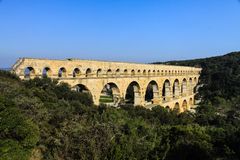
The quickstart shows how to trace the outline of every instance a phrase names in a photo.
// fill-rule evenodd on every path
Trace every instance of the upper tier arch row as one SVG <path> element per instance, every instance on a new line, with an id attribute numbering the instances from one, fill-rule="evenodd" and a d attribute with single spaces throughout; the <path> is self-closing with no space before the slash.
<path id="1" fill-rule="evenodd" d="M 77 78 L 96 77 L 111 77 L 132 76 L 170 76 L 175 75 L 173 76 L 190 75 L 199 75 L 201 71 L 201 68 L 166 65 L 141 64 L 132 63 L 116 62 L 95 61 L 83 60 L 58 60 L 38 59 L 20 58 L 15 64 L 12 68 L 12 71 L 19 75 L 20 77 L 25 78 L 30 78 L 43 76 L 47 76 L 57 78 L 74 78 L 79 77 Z"/>

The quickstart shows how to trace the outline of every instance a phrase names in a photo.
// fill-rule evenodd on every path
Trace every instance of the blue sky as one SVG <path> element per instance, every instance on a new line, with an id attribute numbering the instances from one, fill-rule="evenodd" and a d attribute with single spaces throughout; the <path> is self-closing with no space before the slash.
<path id="1" fill-rule="evenodd" d="M 240 2 L 237 0 L 0 0 L 0 67 L 9 67 L 20 57 L 52 58 L 56 59 L 73 58 L 139 62 L 145 63 L 149 62 L 196 58 L 213 56 L 223 54 L 228 52 L 240 50 Z"/>

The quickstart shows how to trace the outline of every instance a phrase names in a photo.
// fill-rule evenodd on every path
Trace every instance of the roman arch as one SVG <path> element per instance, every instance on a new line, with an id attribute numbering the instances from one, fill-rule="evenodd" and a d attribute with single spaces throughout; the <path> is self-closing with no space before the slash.
<path id="1" fill-rule="evenodd" d="M 83 92 L 91 94 L 95 104 L 104 103 L 115 105 L 119 103 L 129 103 L 137 106 L 138 105 L 146 106 L 150 104 L 154 104 L 173 109 L 177 109 L 181 111 L 187 110 L 194 106 L 194 96 L 195 94 L 194 89 L 197 85 L 201 70 L 201 68 L 179 66 L 167 65 L 145 64 L 130 63 L 87 60 L 74 59 L 58 60 L 43 59 L 21 58 L 12 66 L 12 71 L 22 79 L 29 79 L 37 77 L 41 78 L 46 77 L 57 79 L 61 82 L 67 82 L 72 88 L 72 89 L 78 92 Z"/>

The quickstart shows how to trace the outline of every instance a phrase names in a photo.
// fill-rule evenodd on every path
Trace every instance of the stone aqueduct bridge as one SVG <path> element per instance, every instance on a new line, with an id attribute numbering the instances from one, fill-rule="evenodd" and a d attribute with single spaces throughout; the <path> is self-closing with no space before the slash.
<path id="1" fill-rule="evenodd" d="M 74 90 L 81 92 L 87 91 L 91 93 L 94 103 L 98 106 L 101 93 L 106 84 L 112 90 L 116 104 L 121 99 L 123 100 L 130 97 L 131 101 L 135 105 L 144 105 L 151 103 L 156 104 L 173 109 L 174 108 L 178 108 L 181 112 L 194 106 L 194 97 L 195 93 L 194 88 L 196 88 L 201 70 L 200 68 L 178 66 L 166 65 L 140 64 L 134 63 L 114 62 L 87 60 L 72 59 L 60 60 L 39 59 L 25 58 L 21 58 L 16 62 L 12 68 L 12 72 L 16 73 L 21 79 L 47 76 L 51 78 L 55 78 L 62 82 L 67 82 Z M 150 101 L 145 98 L 146 96 L 150 97 Z M 149 96 L 146 94 L 152 94 Z"/>

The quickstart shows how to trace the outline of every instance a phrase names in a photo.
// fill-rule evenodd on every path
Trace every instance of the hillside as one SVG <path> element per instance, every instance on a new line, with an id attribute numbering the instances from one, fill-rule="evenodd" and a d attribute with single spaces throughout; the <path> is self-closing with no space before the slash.
<path id="1" fill-rule="evenodd" d="M 187 112 L 179 114 L 174 111 L 170 111 L 159 106 L 155 107 L 151 110 L 146 109 L 140 106 L 136 107 L 129 105 L 121 106 L 121 108 L 109 108 L 105 106 L 94 106 L 91 97 L 85 93 L 79 93 L 72 91 L 68 85 L 64 83 L 58 84 L 57 80 L 52 80 L 47 78 L 22 81 L 14 75 L 6 71 L 0 71 L 0 160 L 24 160 L 28 159 L 33 160 L 39 160 L 44 159 L 53 160 L 69 160 L 76 159 L 85 160 L 92 159 L 99 160 L 112 159 L 116 160 L 129 159 L 163 159 L 167 160 L 180 159 L 191 160 L 240 159 L 240 100 L 237 89 L 240 82 L 237 81 L 239 77 L 239 53 L 231 53 L 229 55 L 205 59 L 177 62 L 167 62 L 170 64 L 193 65 L 200 65 L 204 68 L 201 80 L 205 85 L 200 93 L 204 102 L 200 104 L 195 113 L 189 113 Z M 222 88 L 227 86 L 231 88 Z"/>
<path id="2" fill-rule="evenodd" d="M 165 62 L 164 64 L 178 65 L 189 66 L 201 67 L 203 69 L 201 75 L 200 79 L 200 83 L 205 85 L 200 89 L 200 96 L 201 96 L 203 100 L 207 101 L 208 100 L 212 102 L 216 100 L 215 99 L 219 97 L 228 100 L 234 99 L 240 95 L 240 52 L 233 52 L 225 55 L 207 58 L 189 60 L 179 61 L 173 61 Z M 154 64 L 157 64 L 161 63 L 162 65 L 162 62 L 157 62 Z"/>

